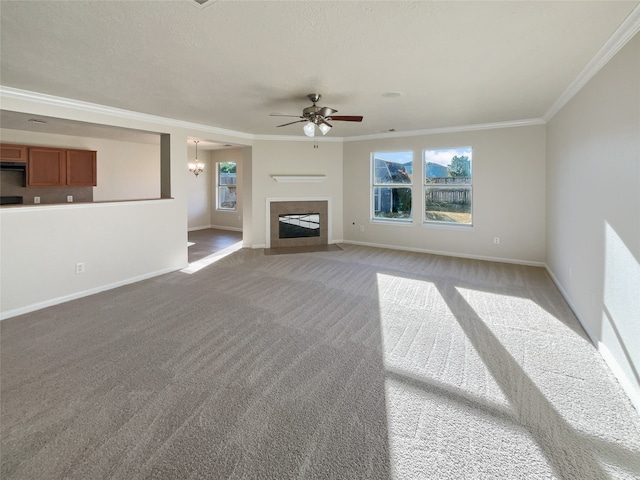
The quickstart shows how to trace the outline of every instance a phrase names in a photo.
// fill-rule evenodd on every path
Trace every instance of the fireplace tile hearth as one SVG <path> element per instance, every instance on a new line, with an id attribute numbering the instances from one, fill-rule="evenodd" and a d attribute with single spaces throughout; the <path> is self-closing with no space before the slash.
<path id="1" fill-rule="evenodd" d="M 307 246 L 291 247 L 269 248 L 264 250 L 264 255 L 298 254 L 303 253 L 324 252 L 339 251 L 343 251 L 342 247 L 336 244 L 328 244 L 326 245 Z"/>

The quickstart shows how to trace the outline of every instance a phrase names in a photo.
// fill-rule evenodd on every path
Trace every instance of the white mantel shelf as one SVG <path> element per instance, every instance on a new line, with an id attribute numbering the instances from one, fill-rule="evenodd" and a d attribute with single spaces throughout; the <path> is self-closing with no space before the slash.
<path id="1" fill-rule="evenodd" d="M 270 175 L 275 181 L 281 183 L 319 183 L 325 181 L 327 177 L 326 175 Z"/>

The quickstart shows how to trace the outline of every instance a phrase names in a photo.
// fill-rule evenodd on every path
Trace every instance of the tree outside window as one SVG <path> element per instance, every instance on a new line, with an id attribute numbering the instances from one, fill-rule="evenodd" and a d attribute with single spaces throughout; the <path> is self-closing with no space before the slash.
<path id="1" fill-rule="evenodd" d="M 424 180 L 425 190 L 425 223 L 441 223 L 465 225 L 472 225 L 472 147 L 461 147 L 452 149 L 432 150 L 424 150 L 424 156 L 425 176 Z"/>

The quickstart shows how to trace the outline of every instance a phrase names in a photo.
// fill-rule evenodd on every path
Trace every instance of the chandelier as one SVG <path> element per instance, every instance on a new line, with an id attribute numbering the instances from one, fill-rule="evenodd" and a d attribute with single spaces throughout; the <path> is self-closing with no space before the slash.
<path id="1" fill-rule="evenodd" d="M 194 162 L 188 164 L 190 172 L 194 173 L 196 177 L 204 170 L 204 165 L 203 163 L 199 163 L 197 150 L 199 141 L 193 140 L 196 145 L 196 151 L 195 158 Z"/>

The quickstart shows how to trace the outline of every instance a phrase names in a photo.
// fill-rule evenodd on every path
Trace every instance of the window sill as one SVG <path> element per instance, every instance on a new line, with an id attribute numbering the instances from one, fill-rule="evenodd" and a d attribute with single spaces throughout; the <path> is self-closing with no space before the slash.
<path id="1" fill-rule="evenodd" d="M 420 225 L 424 228 L 448 229 L 461 230 L 472 230 L 475 226 L 472 224 L 462 224 L 429 222 L 424 222 Z"/>
<path id="2" fill-rule="evenodd" d="M 401 226 L 405 227 L 414 225 L 413 220 L 388 219 L 371 218 L 368 223 L 375 224 L 388 225 Z"/>

